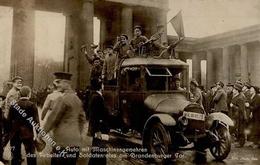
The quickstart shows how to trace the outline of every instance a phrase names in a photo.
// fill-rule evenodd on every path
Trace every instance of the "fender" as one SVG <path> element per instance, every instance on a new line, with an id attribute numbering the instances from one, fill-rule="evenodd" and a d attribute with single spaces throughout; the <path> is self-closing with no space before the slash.
<path id="1" fill-rule="evenodd" d="M 229 126 L 234 126 L 234 123 L 231 118 L 226 115 L 226 114 L 219 112 L 213 112 L 215 113 L 211 113 L 208 117 L 208 120 L 213 120 L 211 121 L 217 120 L 224 123 Z"/>
<path id="2" fill-rule="evenodd" d="M 175 119 L 171 116 L 167 114 L 156 114 L 152 115 L 151 117 L 149 117 L 144 126 L 144 131 L 149 125 L 149 124 L 153 122 L 154 121 L 160 121 L 163 125 L 168 126 L 175 126 L 176 124 L 176 123 Z"/>

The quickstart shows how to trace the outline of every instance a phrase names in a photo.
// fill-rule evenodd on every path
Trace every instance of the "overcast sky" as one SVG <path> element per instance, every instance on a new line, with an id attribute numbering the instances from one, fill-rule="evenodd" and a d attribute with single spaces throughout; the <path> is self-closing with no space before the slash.
<path id="1" fill-rule="evenodd" d="M 181 9 L 182 11 L 184 26 L 185 33 L 187 37 L 203 37 L 224 32 L 249 26 L 257 24 L 260 24 L 260 0 L 169 0 L 169 6 L 170 10 L 168 13 L 168 20 L 178 13 Z M 172 34 L 176 35 L 171 25 L 168 25 L 168 34 Z"/>

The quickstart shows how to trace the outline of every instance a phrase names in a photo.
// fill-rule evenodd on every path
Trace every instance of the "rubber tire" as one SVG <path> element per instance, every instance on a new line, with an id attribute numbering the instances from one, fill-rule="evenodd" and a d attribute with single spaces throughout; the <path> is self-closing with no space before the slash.
<path id="1" fill-rule="evenodd" d="M 145 148 L 147 148 L 148 155 L 149 154 L 154 154 L 152 147 L 152 136 L 154 131 L 153 130 L 157 129 L 160 133 L 162 136 L 163 142 L 166 147 L 166 151 L 165 154 L 170 154 L 170 150 L 169 146 L 171 143 L 170 133 L 169 132 L 161 122 L 154 122 L 149 128 L 149 130 L 147 130 L 145 138 L 143 140 L 143 144 Z M 158 159 L 152 158 L 154 159 L 149 159 L 150 162 L 154 162 L 160 164 L 167 160 L 163 159 Z"/>
<path id="2" fill-rule="evenodd" d="M 225 139 L 226 145 L 226 149 L 223 153 L 222 155 L 216 155 L 213 151 L 213 147 L 215 146 L 212 146 L 209 148 L 212 155 L 217 161 L 224 161 L 222 160 L 226 159 L 230 152 L 231 148 L 231 137 L 229 131 L 226 127 L 222 126 L 219 126 L 218 128 L 217 126 L 218 132 L 223 131 L 224 136 L 222 137 Z"/>

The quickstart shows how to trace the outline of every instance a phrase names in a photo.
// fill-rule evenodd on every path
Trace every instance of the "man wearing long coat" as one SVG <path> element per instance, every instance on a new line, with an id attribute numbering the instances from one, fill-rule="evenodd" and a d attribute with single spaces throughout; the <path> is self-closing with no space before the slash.
<path id="1" fill-rule="evenodd" d="M 53 129 L 53 139 L 56 143 L 56 146 L 53 146 L 53 153 L 58 154 L 66 152 L 68 154 L 74 155 L 74 157 L 68 157 L 64 156 L 60 157 L 53 157 L 51 161 L 51 165 L 76 165 L 77 159 L 79 155 L 79 149 L 81 145 L 81 136 L 83 129 L 83 127 L 86 122 L 85 113 L 83 109 L 82 103 L 76 94 L 72 89 L 70 83 L 71 78 L 72 74 L 61 72 L 57 72 L 53 74 L 56 76 L 56 81 L 63 94 L 62 96 L 58 98 L 56 104 L 55 104 L 51 113 L 48 117 L 44 127 L 45 132 L 47 133 Z"/>

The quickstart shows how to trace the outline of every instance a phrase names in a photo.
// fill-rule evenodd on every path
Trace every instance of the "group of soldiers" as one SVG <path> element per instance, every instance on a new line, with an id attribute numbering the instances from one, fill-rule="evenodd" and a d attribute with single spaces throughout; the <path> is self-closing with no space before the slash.
<path id="1" fill-rule="evenodd" d="M 202 91 L 199 87 L 199 85 L 195 79 L 190 82 L 191 90 L 191 101 L 199 104 L 204 107 L 205 111 L 208 113 L 221 112 L 227 115 L 234 121 L 235 125 L 234 127 L 230 129 L 231 132 L 236 142 L 238 147 L 244 146 L 246 140 L 253 142 L 248 144 L 254 148 L 259 148 L 260 131 L 259 127 L 260 121 L 259 122 L 260 112 L 260 102 L 259 87 L 252 85 L 248 82 L 243 83 L 240 79 L 233 84 L 229 83 L 225 86 L 223 82 L 220 81 L 212 85 L 208 91 Z M 248 132 L 245 130 L 250 130 Z"/>
<path id="2" fill-rule="evenodd" d="M 169 46 L 165 43 L 161 43 L 157 41 L 161 36 L 162 33 L 160 31 L 153 35 L 149 40 L 146 36 L 142 35 L 142 26 L 134 26 L 134 36 L 130 41 L 128 36 L 125 34 L 118 36 L 114 45 L 107 45 L 103 51 L 101 49 L 97 49 L 98 45 L 90 44 L 91 51 L 87 51 L 87 46 L 85 45 L 81 46 L 81 50 L 85 55 L 87 60 L 92 66 L 90 79 L 101 79 L 105 84 L 110 85 L 114 85 L 115 83 L 116 73 L 118 66 L 122 63 L 124 59 L 128 58 L 137 57 L 146 57 L 150 56 L 157 57 L 170 57 L 172 53 L 173 49 L 177 44 L 175 43 Z"/>

